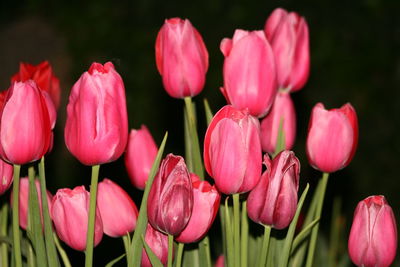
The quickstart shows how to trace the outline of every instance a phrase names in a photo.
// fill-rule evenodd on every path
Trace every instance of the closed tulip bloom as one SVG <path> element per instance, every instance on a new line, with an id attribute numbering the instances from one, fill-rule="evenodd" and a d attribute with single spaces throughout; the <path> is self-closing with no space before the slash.
<path id="1" fill-rule="evenodd" d="M 183 158 L 169 153 L 162 162 L 156 175 L 149 193 L 147 207 L 148 218 L 149 222 L 154 228 L 167 234 L 175 236 L 181 233 L 186 226 L 192 213 L 193 203 L 193 191 L 190 176 Z"/>
<path id="2" fill-rule="evenodd" d="M 97 206 L 100 212 L 103 224 L 103 230 L 106 235 L 113 237 L 119 237 L 131 232 L 135 229 L 138 215 L 137 207 L 126 191 L 125 191 L 118 185 L 109 179 L 105 179 L 98 184 Z"/>
<path id="3" fill-rule="evenodd" d="M 221 90 L 228 103 L 233 105 L 236 109 L 248 109 L 250 114 L 254 116 L 261 117 L 268 113 L 276 94 L 277 90 L 274 56 L 271 47 L 262 31 L 254 31 L 250 32 L 242 30 L 236 30 L 232 39 L 224 38 L 220 45 L 220 49 L 225 57 L 223 68 L 224 86 Z"/>
<path id="4" fill-rule="evenodd" d="M 165 89 L 170 96 L 177 98 L 192 97 L 200 93 L 204 87 L 206 74 L 208 67 L 208 53 L 206 47 L 200 34 L 192 25 L 188 19 L 183 20 L 179 18 L 167 19 L 158 34 L 156 42 L 156 62 L 158 70 L 162 77 L 163 84 Z"/>
<path id="5" fill-rule="evenodd" d="M 76 250 L 83 251 L 86 249 L 86 244 L 88 223 L 89 203 L 90 193 L 86 191 L 84 186 L 78 186 L 71 190 L 67 188 L 58 190 L 52 201 L 52 206 L 50 214 L 54 224 L 58 237 L 67 244 L 67 245 Z M 96 212 L 94 231 L 94 246 L 96 246 L 101 240 L 103 236 L 103 226 L 101 216 L 97 207 Z"/>
<path id="6" fill-rule="evenodd" d="M 44 95 L 32 80 L 24 82 L 14 82 L 8 90 L 1 114 L 0 123 L 0 153 L 2 158 L 6 161 L 11 163 L 20 165 L 35 161 L 39 159 L 48 151 L 51 138 L 51 126 L 47 107 Z"/>
<path id="7" fill-rule="evenodd" d="M 102 65 L 98 63 L 93 63 L 88 71 L 84 73 L 74 85 L 70 94 L 67 109 L 67 117 L 64 135 L 67 147 L 72 154 L 82 163 L 86 165 L 96 165 L 111 162 L 119 158 L 124 151 L 127 143 L 128 135 L 128 123 L 124 84 L 119 74 L 115 71 L 114 66 L 110 61 Z"/>
<path id="8" fill-rule="evenodd" d="M 56 109 L 58 109 L 60 104 L 61 92 L 59 79 L 55 76 L 51 66 L 48 61 L 43 61 L 37 65 L 33 65 L 28 63 L 20 63 L 19 72 L 15 74 L 10 78 L 12 82 L 18 81 L 22 81 L 22 82 L 26 81 L 30 79 L 34 80 L 35 82 L 41 90 L 46 91 L 49 95 Z"/>
<path id="9" fill-rule="evenodd" d="M 346 167 L 352 159 L 355 153 L 358 141 L 358 125 L 357 116 L 355 111 L 351 104 L 347 103 L 338 109 L 326 110 L 321 102 L 319 103 L 313 108 L 310 120 L 307 140 L 306 142 L 307 156 L 310 163 L 314 168 L 323 172 L 331 173 Z"/>
<path id="10" fill-rule="evenodd" d="M 140 129 L 136 130 L 134 129 L 130 131 L 128 143 L 125 154 L 125 165 L 131 181 L 134 186 L 142 191 L 144 189 L 152 166 L 156 157 L 158 150 L 157 146 L 151 134 L 146 126 L 142 125 Z"/>
<path id="11" fill-rule="evenodd" d="M 211 186 L 207 181 L 201 181 L 196 174 L 191 174 L 192 183 L 193 189 L 193 209 L 191 217 L 186 227 L 175 239 L 177 242 L 186 243 L 191 243 L 196 242 L 203 238 L 206 234 L 210 228 L 216 216 L 219 206 L 221 196 L 215 186 Z"/>
<path id="12" fill-rule="evenodd" d="M 296 133 L 296 114 L 293 102 L 291 98 L 289 93 L 285 92 L 279 92 L 276 97 L 274 103 L 270 112 L 261 122 L 261 142 L 263 151 L 271 154 L 275 152 L 277 143 L 277 140 L 281 123 L 283 121 L 283 129 L 285 144 L 285 149 L 289 150 L 293 147 L 295 139 Z"/>
<path id="13" fill-rule="evenodd" d="M 221 193 L 228 194 L 234 194 L 247 192 L 254 188 L 258 182 L 261 175 L 262 161 L 262 155 L 260 139 L 260 127 L 258 119 L 250 115 L 247 110 L 239 110 L 230 105 L 227 105 L 217 112 L 210 123 L 205 136 L 204 147 L 204 161 L 205 167 L 208 173 L 215 181 L 216 186 Z"/>
<path id="14" fill-rule="evenodd" d="M 299 181 L 300 163 L 298 159 L 292 151 L 283 150 L 272 161 L 266 153 L 264 163 L 267 168 L 256 187 L 249 194 L 247 202 L 249 216 L 254 222 L 270 226 L 277 229 L 284 229 L 290 224 L 295 214 L 297 207 Z"/>
<path id="15" fill-rule="evenodd" d="M 4 161 L 0 159 L 0 179 L 1 177 L 0 184 L 0 195 L 4 194 L 10 187 L 13 181 L 13 166 Z"/>
<path id="16" fill-rule="evenodd" d="M 279 87 L 288 89 L 293 92 L 302 88 L 308 79 L 310 63 L 309 42 L 309 33 L 307 24 L 304 18 L 293 12 L 288 12 L 281 8 L 277 8 L 272 13 L 266 22 L 264 30 L 268 40 L 269 40 L 275 56 L 277 78 Z"/>
<path id="17" fill-rule="evenodd" d="M 355 211 L 349 238 L 348 245 L 349 256 L 355 265 L 366 267 L 387 267 L 391 265 L 396 255 L 397 245 L 397 232 L 396 221 L 392 209 L 388 204 L 384 196 L 371 196 L 359 202 Z"/>
<path id="18" fill-rule="evenodd" d="M 155 229 L 149 224 L 148 224 L 146 229 L 145 238 L 144 236 L 145 241 L 149 246 L 153 252 L 164 266 L 166 266 L 168 259 L 168 236 L 161 232 Z M 143 247 L 142 254 L 141 267 L 152 267 L 152 265 L 146 252 L 144 248 Z"/>

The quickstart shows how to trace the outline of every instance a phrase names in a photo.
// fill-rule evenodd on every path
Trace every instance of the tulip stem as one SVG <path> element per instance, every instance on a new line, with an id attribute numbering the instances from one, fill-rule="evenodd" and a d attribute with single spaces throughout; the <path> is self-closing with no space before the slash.
<path id="1" fill-rule="evenodd" d="M 22 267 L 22 260 L 20 242 L 19 219 L 19 197 L 20 171 L 20 167 L 22 166 L 14 164 L 13 167 L 14 171 L 13 176 L 13 200 L 12 215 L 13 245 L 15 261 L 15 266 L 18 267 Z"/>
<path id="2" fill-rule="evenodd" d="M 233 206 L 234 226 L 234 266 L 239 267 L 241 262 L 240 261 L 240 211 L 240 203 L 239 194 L 233 194 Z"/>
<path id="3" fill-rule="evenodd" d="M 7 236 L 8 222 L 8 211 L 9 211 L 7 203 L 4 203 L 1 209 L 0 226 L 0 235 L 3 236 Z M 2 243 L 1 246 L 1 266 L 6 267 L 8 267 L 8 247 L 6 243 Z"/>
<path id="4" fill-rule="evenodd" d="M 182 258 L 184 249 L 184 243 L 178 243 L 178 248 L 176 262 L 176 267 L 181 267 L 182 262 Z"/>
<path id="5" fill-rule="evenodd" d="M 264 233 L 262 247 L 260 256 L 257 266 L 262 267 L 264 267 L 265 266 L 268 253 L 269 244 L 270 240 L 271 227 L 266 225 L 264 227 Z"/>
<path id="6" fill-rule="evenodd" d="M 86 254 L 85 261 L 85 267 L 92 267 L 93 263 L 93 256 L 94 236 L 94 232 L 95 220 L 96 210 L 97 190 L 99 171 L 100 165 L 95 165 L 93 166 L 92 167 L 92 171 L 90 191 L 90 199 L 89 212 L 88 223 L 87 238 L 87 242 L 85 254 Z"/>
<path id="7" fill-rule="evenodd" d="M 248 238 L 249 230 L 247 212 L 247 201 L 243 201 L 242 206 L 241 228 L 241 267 L 247 267 L 248 243 Z"/>
<path id="8" fill-rule="evenodd" d="M 169 234 L 168 235 L 168 265 L 166 266 L 171 267 L 172 267 L 173 255 L 174 236 Z"/>
<path id="9" fill-rule="evenodd" d="M 318 198 L 314 219 L 320 218 L 321 216 L 324 199 L 325 194 L 328 181 L 329 173 L 323 173 L 320 190 L 318 193 Z M 319 221 L 312 230 L 309 248 L 307 256 L 306 267 L 312 267 L 313 265 L 314 255 L 317 239 L 319 227 Z"/>

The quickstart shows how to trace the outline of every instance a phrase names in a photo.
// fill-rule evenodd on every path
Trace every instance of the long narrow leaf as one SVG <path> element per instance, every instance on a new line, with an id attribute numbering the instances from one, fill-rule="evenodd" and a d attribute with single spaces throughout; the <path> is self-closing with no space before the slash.
<path id="1" fill-rule="evenodd" d="M 296 250 L 297 248 L 309 235 L 314 226 L 319 222 L 319 218 L 317 218 L 305 227 L 296 237 L 293 242 L 292 248 L 291 250 L 292 252 Z"/>
<path id="2" fill-rule="evenodd" d="M 113 266 L 127 255 L 125 253 L 116 258 L 111 261 L 104 266 L 106 267 L 111 267 Z"/>
<path id="3" fill-rule="evenodd" d="M 151 263 L 153 267 L 163 267 L 163 265 L 156 255 L 154 253 L 147 243 L 146 243 L 143 234 L 142 236 L 142 241 L 146 252 Z"/>
<path id="4" fill-rule="evenodd" d="M 204 99 L 204 103 L 205 113 L 206 115 L 207 125 L 209 125 L 213 117 L 213 114 L 210 107 L 208 102 L 207 99 Z"/>

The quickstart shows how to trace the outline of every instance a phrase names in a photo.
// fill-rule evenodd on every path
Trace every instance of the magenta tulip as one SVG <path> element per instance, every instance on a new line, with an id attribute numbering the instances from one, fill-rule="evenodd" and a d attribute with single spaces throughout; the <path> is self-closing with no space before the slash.
<path id="1" fill-rule="evenodd" d="M 306 145 L 308 160 L 313 167 L 323 172 L 332 173 L 345 167 L 349 164 L 355 153 L 358 141 L 358 125 L 356 112 L 352 106 L 348 103 L 344 105 L 339 109 L 325 110 L 323 103 L 318 103 L 313 109 L 312 111 Z"/>
<path id="2" fill-rule="evenodd" d="M 204 87 L 206 74 L 208 67 L 208 53 L 206 47 L 200 34 L 192 25 L 188 19 L 183 20 L 179 18 L 167 19 L 158 34 L 156 42 L 156 62 L 158 70 L 162 77 L 164 88 L 171 97 L 179 98 L 192 97 L 200 93 Z"/>
<path id="3" fill-rule="evenodd" d="M 97 206 L 100 212 L 103 224 L 103 230 L 106 235 L 113 237 L 120 237 L 132 232 L 135 228 L 138 215 L 137 207 L 126 191 L 125 191 L 118 185 L 109 179 L 105 179 L 98 184 Z"/>
<path id="4" fill-rule="evenodd" d="M 1 176 L 0 185 L 0 195 L 4 194 L 10 187 L 13 181 L 13 166 L 4 161 L 0 159 L 0 178 Z"/>
<path id="5" fill-rule="evenodd" d="M 193 191 L 190 176 L 183 158 L 169 153 L 162 162 L 156 175 L 149 193 L 147 207 L 148 219 L 150 223 L 154 228 L 167 234 L 175 236 L 181 233 L 186 226 L 192 213 L 193 203 Z"/>
<path id="6" fill-rule="evenodd" d="M 187 225 L 183 231 L 174 239 L 177 241 L 183 243 L 191 243 L 196 242 L 203 238 L 206 234 L 210 228 L 216 216 L 218 210 L 221 197 L 215 186 L 211 186 L 207 181 L 200 181 L 196 174 L 191 174 L 192 183 L 193 189 L 193 209 L 191 217 Z"/>
<path id="7" fill-rule="evenodd" d="M 122 79 L 119 74 L 115 71 L 114 66 L 110 61 L 102 65 L 98 63 L 93 63 L 88 71 L 84 73 L 74 85 L 70 94 L 67 109 L 67 117 L 65 129 L 65 141 L 68 149 L 80 162 L 86 165 L 96 165 L 111 162 L 119 158 L 124 151 L 127 143 L 128 135 L 128 121 L 124 85 Z"/>
<path id="8" fill-rule="evenodd" d="M 143 190 L 147 181 L 150 171 L 156 157 L 158 150 L 157 146 L 147 127 L 143 125 L 139 130 L 131 130 L 129 137 L 128 143 L 125 154 L 125 165 L 132 183 L 136 188 Z"/>
<path id="9" fill-rule="evenodd" d="M 204 161 L 205 167 L 208 173 L 214 180 L 219 191 L 225 194 L 232 194 L 248 192 L 257 184 L 261 175 L 262 161 L 262 155 L 260 139 L 260 128 L 259 121 L 254 117 L 248 114 L 247 110 L 241 111 L 229 105 L 219 110 L 213 118 L 206 132 L 204 144 Z"/>
<path id="10" fill-rule="evenodd" d="M 283 150 L 272 161 L 266 153 L 264 163 L 267 168 L 256 187 L 249 194 L 247 202 L 249 216 L 254 222 L 270 226 L 277 229 L 284 229 L 290 224 L 295 214 L 297 206 L 300 167 L 300 163 L 298 159 L 292 151 Z"/>
<path id="11" fill-rule="evenodd" d="M 50 214 L 54 224 L 58 237 L 67 244 L 67 245 L 76 250 L 83 251 L 86 249 L 86 244 L 88 223 L 89 203 L 90 193 L 86 191 L 84 186 L 77 186 L 72 190 L 67 188 L 58 190 L 52 201 L 52 206 Z M 103 226 L 101 216 L 97 207 L 94 230 L 94 246 L 96 246 L 101 240 L 103 236 Z"/>
<path id="12" fill-rule="evenodd" d="M 32 80 L 24 82 L 14 82 L 8 90 L 2 110 L 0 121 L 0 153 L 2 158 L 9 163 L 21 165 L 38 160 L 48 151 L 51 137 L 51 128 L 49 116 L 45 98 L 42 92 Z"/>
<path id="13" fill-rule="evenodd" d="M 348 244 L 349 255 L 354 264 L 358 266 L 369 267 L 387 267 L 391 265 L 396 255 L 397 245 L 397 232 L 396 221 L 392 209 L 388 204 L 384 196 L 371 196 L 359 202 L 355 211 Z"/>
<path id="14" fill-rule="evenodd" d="M 269 114 L 261 121 L 261 142 L 263 151 L 271 154 L 275 152 L 277 143 L 277 140 L 281 123 L 282 122 L 285 144 L 285 149 L 289 150 L 293 147 L 295 139 L 296 133 L 296 114 L 293 102 L 291 98 L 289 93 L 285 92 L 278 92 L 271 110 Z"/>
<path id="15" fill-rule="evenodd" d="M 145 235 L 145 241 L 149 246 L 153 252 L 164 266 L 166 266 L 168 259 L 168 236 L 160 232 L 155 229 L 149 224 L 148 223 Z M 143 249 L 142 254 L 141 267 L 152 267 L 152 265 L 146 252 L 144 248 Z"/>
<path id="16" fill-rule="evenodd" d="M 232 39 L 224 38 L 220 45 L 220 49 L 225 57 L 223 69 L 224 82 L 224 86 L 221 90 L 228 103 L 233 105 L 236 109 L 248 109 L 250 114 L 254 116 L 261 117 L 268 113 L 276 94 L 277 90 L 274 56 L 271 47 L 262 31 L 254 31 L 250 32 L 241 30 L 236 30 Z"/>
<path id="17" fill-rule="evenodd" d="M 266 22 L 264 30 L 267 38 L 270 41 L 275 57 L 277 78 L 279 87 L 287 89 L 292 92 L 301 89 L 307 81 L 309 74 L 310 61 L 309 44 L 309 36 L 308 27 L 305 19 L 294 12 L 288 12 L 281 8 L 276 8 Z"/>

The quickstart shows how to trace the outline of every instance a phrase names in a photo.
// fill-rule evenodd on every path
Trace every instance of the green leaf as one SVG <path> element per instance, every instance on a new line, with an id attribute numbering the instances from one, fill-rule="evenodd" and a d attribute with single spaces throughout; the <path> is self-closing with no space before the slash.
<path id="1" fill-rule="evenodd" d="M 291 251 L 294 252 L 297 248 L 309 235 L 313 227 L 319 222 L 319 218 L 317 218 L 309 224 L 304 228 L 302 230 L 296 237 L 293 242 Z"/>
<path id="2" fill-rule="evenodd" d="M 242 206 L 241 226 L 241 267 L 247 267 L 248 245 L 249 228 L 248 224 L 247 207 L 247 201 L 243 201 Z"/>
<path id="3" fill-rule="evenodd" d="M 7 236 L 8 216 L 9 207 L 7 202 L 5 202 L 2 207 L 1 209 L 0 222 L 0 236 Z M 1 266 L 4 267 L 8 267 L 8 259 L 9 261 L 8 253 L 8 249 L 7 244 L 2 244 L 0 245 L 1 253 L 0 257 L 1 259 Z"/>
<path id="4" fill-rule="evenodd" d="M 121 255 L 111 261 L 104 266 L 106 267 L 111 267 L 122 259 L 127 255 L 125 253 Z"/>
<path id="5" fill-rule="evenodd" d="M 284 119 L 283 116 L 280 120 L 279 128 L 278 133 L 276 146 L 275 151 L 273 155 L 273 158 L 282 151 L 285 150 L 285 133 L 283 127 Z"/>
<path id="6" fill-rule="evenodd" d="M 142 241 L 146 252 L 153 267 L 163 267 L 163 265 L 156 255 L 154 253 L 147 243 L 146 243 L 143 234 L 142 237 Z"/>
<path id="7" fill-rule="evenodd" d="M 225 207 L 224 205 L 225 212 L 225 216 L 224 214 L 225 219 L 225 223 L 226 243 L 227 253 L 226 258 L 227 262 L 227 266 L 234 266 L 234 236 L 232 226 L 231 212 L 229 207 L 228 204 L 228 196 L 225 201 Z"/>
<path id="8" fill-rule="evenodd" d="M 199 249 L 199 265 L 201 266 L 210 267 L 212 266 L 211 259 L 210 248 L 210 244 L 208 236 L 206 236 L 200 241 L 198 245 Z"/>
<path id="9" fill-rule="evenodd" d="M 209 125 L 213 117 L 213 114 L 210 107 L 208 102 L 207 99 L 204 99 L 204 105 L 206 117 L 207 125 Z"/>

